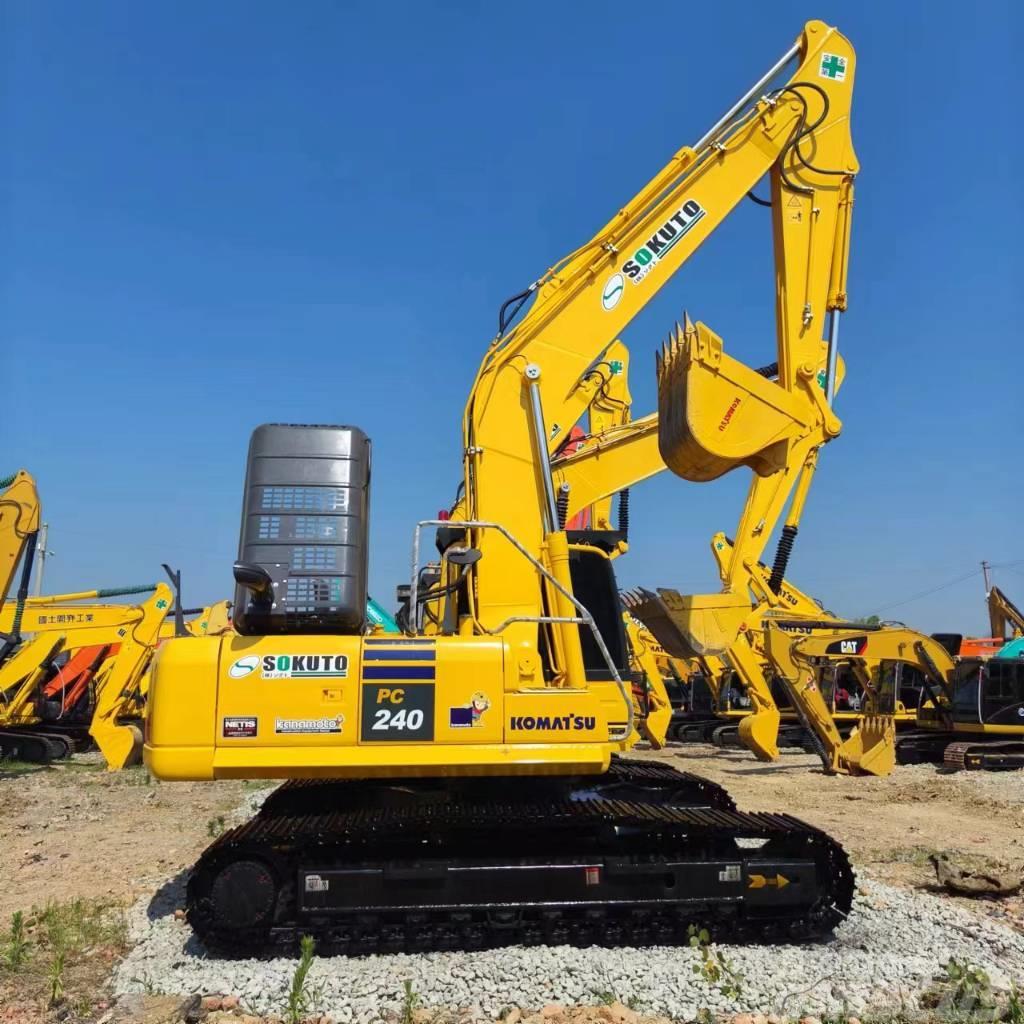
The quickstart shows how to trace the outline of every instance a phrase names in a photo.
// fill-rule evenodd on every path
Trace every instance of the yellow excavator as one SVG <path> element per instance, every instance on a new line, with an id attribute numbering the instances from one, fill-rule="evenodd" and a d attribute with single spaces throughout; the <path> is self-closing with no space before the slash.
<path id="1" fill-rule="evenodd" d="M 693 146 L 685 147 L 590 240 L 501 307 L 498 330 L 473 383 L 463 418 L 461 494 L 445 517 L 417 522 L 400 636 L 366 633 L 367 520 L 370 444 L 356 427 L 261 425 L 250 441 L 233 617 L 236 635 L 167 640 L 153 662 L 146 728 L 145 761 L 160 779 L 287 778 L 252 821 L 221 836 L 202 856 L 189 882 L 186 913 L 205 943 L 228 951 L 293 949 L 302 933 L 339 952 L 467 947 L 525 943 L 630 944 L 687 942 L 689 925 L 769 940 L 827 935 L 852 906 L 853 876 L 843 850 L 825 834 L 788 816 L 739 813 L 723 790 L 671 767 L 622 757 L 637 736 L 620 602 L 607 538 L 572 535 L 565 529 L 550 465 L 578 417 L 559 418 L 571 395 L 589 407 L 594 370 L 623 329 L 766 174 L 769 180 L 777 288 L 776 373 L 767 378 L 727 355 L 705 324 L 688 325 L 660 362 L 659 443 L 664 462 L 685 478 L 702 481 L 743 464 L 757 472 L 736 547 L 747 558 L 799 479 L 809 477 L 813 454 L 839 428 L 829 404 L 841 371 L 837 348 L 856 160 L 848 128 L 856 56 L 836 29 L 810 21 L 789 51 Z M 423 566 L 424 532 L 431 530 L 439 559 Z"/>
<path id="2" fill-rule="evenodd" d="M 16 600 L 18 608 L 22 608 L 27 597 L 40 523 L 40 504 L 35 481 L 26 470 L 21 470 L 0 480 L 0 591 L 0 609 L 4 606 L 19 565 L 22 566 L 21 581 Z M 8 657 L 16 642 L 8 633 L 0 633 L 0 665 Z M 17 633 L 19 614 L 15 613 L 12 619 L 15 634 Z"/>
<path id="3" fill-rule="evenodd" d="M 104 756 L 111 771 L 127 767 L 141 761 L 141 726 L 146 687 L 146 672 L 174 597 L 168 585 L 161 583 L 145 587 L 99 590 L 26 599 L 18 630 L 29 635 L 0 669 L 0 752 L 27 761 L 47 762 L 70 754 L 78 726 L 64 727 L 66 717 L 78 719 Z M 149 598 L 141 605 L 89 604 L 88 600 L 151 591 Z M 13 612 L 0 609 L 0 629 L 7 634 L 13 622 Z M 44 706 L 52 702 L 60 705 L 55 719 L 45 715 Z M 74 655 L 62 666 L 59 655 Z"/>
<path id="4" fill-rule="evenodd" d="M 872 697 L 871 714 L 866 717 L 859 740 L 855 734 L 848 743 L 848 751 L 874 762 L 869 769 L 873 774 L 887 774 L 896 763 L 944 763 L 948 768 L 1002 770 L 1024 767 L 1024 662 L 994 658 L 956 658 L 940 640 L 898 625 L 847 628 L 795 639 L 768 623 L 766 641 L 778 663 L 788 667 L 786 672 L 792 684 L 806 689 L 816 705 L 822 671 L 844 663 L 850 665 Z M 901 689 L 922 688 L 914 730 L 897 734 L 893 726 L 893 713 Z M 840 758 L 842 745 L 837 742 L 819 752 L 826 762 Z"/>
<path id="5" fill-rule="evenodd" d="M 999 587 L 993 585 L 988 592 L 986 600 L 990 623 L 991 636 L 1006 642 L 1024 637 L 1024 615 Z"/>

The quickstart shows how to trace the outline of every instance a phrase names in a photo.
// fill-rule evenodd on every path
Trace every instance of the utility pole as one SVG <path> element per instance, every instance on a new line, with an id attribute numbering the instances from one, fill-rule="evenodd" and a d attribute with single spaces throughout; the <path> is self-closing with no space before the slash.
<path id="1" fill-rule="evenodd" d="M 37 558 L 35 579 L 34 596 L 40 596 L 42 593 L 42 587 L 45 564 L 45 560 L 54 554 L 47 546 L 48 536 L 48 523 L 41 523 L 36 553 Z"/>
<path id="2" fill-rule="evenodd" d="M 990 563 L 985 560 L 981 560 L 981 565 L 984 578 L 984 584 L 986 596 L 990 591 L 991 587 L 990 582 Z"/>

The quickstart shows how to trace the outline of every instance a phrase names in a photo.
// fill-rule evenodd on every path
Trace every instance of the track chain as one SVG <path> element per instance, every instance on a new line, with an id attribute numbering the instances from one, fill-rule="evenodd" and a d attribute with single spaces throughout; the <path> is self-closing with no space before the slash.
<path id="1" fill-rule="evenodd" d="M 188 917 L 196 933 L 211 947 L 230 953 L 250 952 L 294 954 L 301 935 L 312 934 L 319 950 L 345 954 L 480 948 L 515 944 L 636 945 L 686 943 L 689 923 L 708 927 L 716 938 L 765 941 L 803 941 L 827 936 L 851 907 L 855 879 L 844 850 L 824 833 L 787 815 L 741 813 L 729 807 L 676 806 L 662 801 L 669 786 L 696 778 L 659 763 L 618 760 L 605 780 L 611 786 L 650 787 L 651 798 L 616 799 L 559 788 L 519 790 L 518 782 L 512 799 L 481 798 L 453 792 L 438 800 L 436 790 L 393 782 L 404 799 L 391 805 L 379 802 L 383 787 L 359 799 L 370 783 L 289 783 L 280 788 L 258 816 L 221 836 L 201 857 L 188 884 Z M 420 908 L 298 916 L 296 887 L 301 866 L 390 864 L 426 858 L 469 862 L 487 848 L 525 859 L 538 850 L 565 856 L 618 855 L 619 847 L 646 863 L 678 857 L 743 857 L 736 840 L 761 840 L 766 856 L 815 860 L 821 890 L 811 906 L 766 915 L 762 907 L 748 915 L 742 904 L 646 909 L 589 904 L 565 905 L 553 910 L 528 905 L 507 907 L 500 913 Z M 251 929 L 226 926 L 215 918 L 215 885 L 228 864 L 261 865 L 276 900 L 273 925 Z M 336 809 L 324 809 L 327 794 L 346 794 Z"/>

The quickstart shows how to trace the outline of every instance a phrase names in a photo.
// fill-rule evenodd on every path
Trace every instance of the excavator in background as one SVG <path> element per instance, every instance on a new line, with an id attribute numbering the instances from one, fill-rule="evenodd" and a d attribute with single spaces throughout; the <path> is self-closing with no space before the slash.
<path id="1" fill-rule="evenodd" d="M 1004 648 L 1024 638 L 1024 615 L 999 587 L 993 585 L 986 596 L 992 636 L 1001 642 Z M 996 656 L 1005 656 L 998 652 Z M 1014 652 L 1008 656 L 1017 656 Z"/>
<path id="2" fill-rule="evenodd" d="M 18 609 L 12 619 L 13 635 L 6 632 L 0 633 L 0 666 L 6 660 L 16 643 L 21 609 L 28 596 L 28 589 L 40 525 L 40 504 L 35 481 L 26 470 L 20 470 L 0 481 L 0 539 L 0 609 L 4 606 L 19 565 L 22 565 L 21 581 L 16 599 Z"/>
<path id="3" fill-rule="evenodd" d="M 637 735 L 622 614 L 607 531 L 564 530 L 551 464 L 579 417 L 561 415 L 577 398 L 581 414 L 592 403 L 593 371 L 624 328 L 766 173 L 770 183 L 777 297 L 777 372 L 773 380 L 731 358 L 704 324 L 690 325 L 661 363 L 658 438 L 663 459 L 682 476 L 700 481 L 745 464 L 757 473 L 737 546 L 748 557 L 795 487 L 805 493 L 812 453 L 839 429 L 829 403 L 841 370 L 837 349 L 856 161 L 848 129 L 855 60 L 849 41 L 821 22 L 809 22 L 792 47 L 694 147 L 684 147 L 599 233 L 501 308 L 498 334 L 482 359 L 463 416 L 462 487 L 447 516 L 417 522 L 400 636 L 365 633 L 369 440 L 355 427 L 263 425 L 250 442 L 233 618 L 237 635 L 167 640 L 152 668 L 145 757 L 155 776 L 165 779 L 288 778 L 253 820 L 224 834 L 203 854 L 190 879 L 186 913 L 200 940 L 229 952 L 294 948 L 301 934 L 342 953 L 528 943 L 686 943 L 690 924 L 762 940 L 827 935 L 851 908 L 854 878 L 843 850 L 825 834 L 788 816 L 739 813 L 722 789 L 675 769 L 622 757 Z M 421 539 L 432 530 L 440 561 L 421 567 Z"/>
<path id="4" fill-rule="evenodd" d="M 768 623 L 767 642 L 777 663 L 788 665 L 788 679 L 809 691 L 818 690 L 821 670 L 847 663 L 872 693 L 877 720 L 867 726 L 885 737 L 879 741 L 879 759 L 892 757 L 893 763 L 942 763 L 949 768 L 998 770 L 1024 767 L 1024 661 L 955 657 L 941 640 L 901 626 L 856 627 L 794 639 Z M 880 719 L 890 716 L 900 690 L 919 687 L 924 693 L 916 715 L 916 729 L 901 733 L 889 732 L 888 723 Z"/>
<path id="5" fill-rule="evenodd" d="M 990 625 L 990 635 L 985 637 L 970 637 L 957 634 L 940 634 L 944 642 L 956 648 L 955 652 L 960 658 L 1018 657 L 1024 649 L 1024 615 L 999 587 L 993 585 L 986 591 L 986 604 Z"/>
<path id="6" fill-rule="evenodd" d="M 70 755 L 78 738 L 87 733 L 103 754 L 110 771 L 139 763 L 142 743 L 141 729 L 149 663 L 160 640 L 160 631 L 174 599 L 170 587 L 163 583 L 120 590 L 97 590 L 25 600 L 20 628 L 31 635 L 0 668 L 0 753 L 42 763 Z M 141 605 L 81 604 L 87 599 L 151 591 L 149 598 Z M 0 610 L 0 629 L 6 629 L 13 617 L 6 609 Z M 72 656 L 62 665 L 60 655 L 66 651 Z"/>

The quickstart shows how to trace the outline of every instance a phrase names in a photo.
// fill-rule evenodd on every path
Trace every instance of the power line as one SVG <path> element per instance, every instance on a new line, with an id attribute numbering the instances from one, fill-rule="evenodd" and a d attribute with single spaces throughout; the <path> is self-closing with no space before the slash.
<path id="1" fill-rule="evenodd" d="M 981 569 L 973 569 L 968 573 L 929 589 L 920 592 L 899 601 L 891 603 L 876 609 L 876 614 L 884 611 L 907 604 L 966 581 L 981 574 Z"/>

